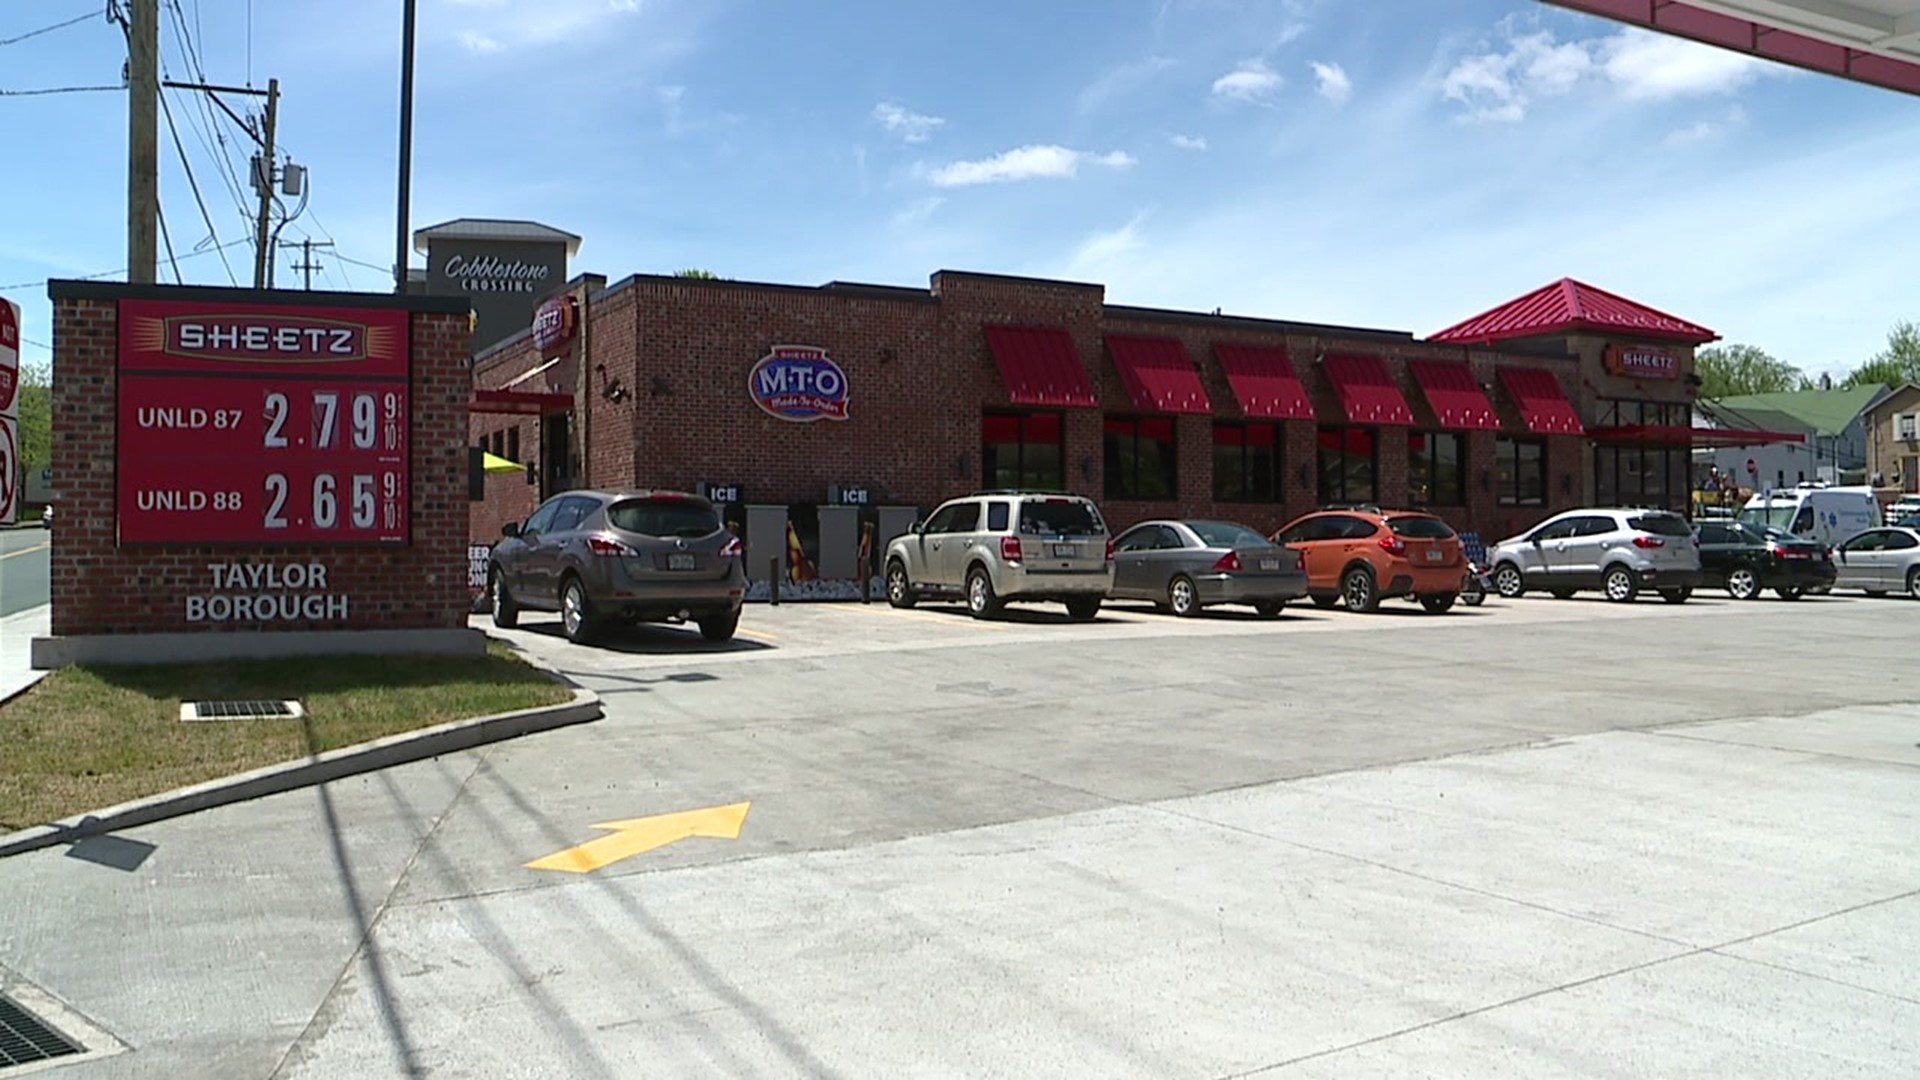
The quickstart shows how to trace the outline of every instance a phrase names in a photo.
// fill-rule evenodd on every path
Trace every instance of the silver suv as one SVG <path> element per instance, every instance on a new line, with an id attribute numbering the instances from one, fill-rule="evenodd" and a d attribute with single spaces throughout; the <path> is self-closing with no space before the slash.
<path id="1" fill-rule="evenodd" d="M 1610 601 L 1632 602 L 1643 588 L 1656 590 L 1668 603 L 1684 603 L 1701 581 L 1699 542 L 1689 522 L 1679 514 L 1661 509 L 1602 508 L 1570 510 L 1550 517 L 1525 534 L 1499 542 L 1489 553 L 1495 587 L 1504 598 L 1517 598 L 1529 589 L 1542 589 L 1561 599 L 1581 590 L 1601 589 Z"/>
<path id="2" fill-rule="evenodd" d="M 894 607 L 909 608 L 921 599 L 939 596 L 960 596 L 975 619 L 993 617 L 1006 602 L 1063 602 L 1074 620 L 1094 619 L 1114 580 L 1114 551 L 1108 528 L 1093 502 L 1074 494 L 1020 491 L 987 491 L 948 501 L 887 546 L 885 564 L 887 598 Z"/>

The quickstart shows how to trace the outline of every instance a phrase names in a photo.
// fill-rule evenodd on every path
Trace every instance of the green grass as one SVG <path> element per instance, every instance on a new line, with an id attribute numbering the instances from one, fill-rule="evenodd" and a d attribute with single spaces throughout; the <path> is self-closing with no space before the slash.
<path id="1" fill-rule="evenodd" d="M 0 709 L 0 834 L 180 787 L 444 722 L 568 701 L 572 693 L 494 642 L 486 657 L 332 657 L 178 665 L 143 665 L 61 669 Z M 182 700 L 298 699 L 309 714 L 304 720 L 180 721 Z"/>

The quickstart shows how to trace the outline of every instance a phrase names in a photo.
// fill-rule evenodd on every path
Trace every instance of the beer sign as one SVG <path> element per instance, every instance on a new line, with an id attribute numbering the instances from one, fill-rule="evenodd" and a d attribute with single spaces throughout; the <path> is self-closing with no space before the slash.
<path id="1" fill-rule="evenodd" d="M 823 419 L 843 421 L 848 418 L 849 389 L 845 374 L 823 348 L 808 346 L 776 345 L 754 365 L 748 376 L 748 391 L 754 402 L 765 412 L 781 420 L 804 423 Z"/>
<path id="2" fill-rule="evenodd" d="M 1610 345 L 1605 353 L 1605 367 L 1611 373 L 1622 378 L 1672 380 L 1679 378 L 1680 368 L 1678 358 L 1666 350 L 1643 346 Z"/>

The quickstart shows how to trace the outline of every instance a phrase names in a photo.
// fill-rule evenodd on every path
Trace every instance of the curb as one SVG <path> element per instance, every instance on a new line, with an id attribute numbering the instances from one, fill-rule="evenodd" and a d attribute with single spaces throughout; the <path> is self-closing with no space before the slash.
<path id="1" fill-rule="evenodd" d="M 60 821 L 0 836 L 0 858 L 234 803 L 315 785 L 366 772 L 435 757 L 518 736 L 600 719 L 604 713 L 597 693 L 575 687 L 572 702 L 457 721 L 329 751 L 303 761 L 283 763 L 197 784 Z"/>

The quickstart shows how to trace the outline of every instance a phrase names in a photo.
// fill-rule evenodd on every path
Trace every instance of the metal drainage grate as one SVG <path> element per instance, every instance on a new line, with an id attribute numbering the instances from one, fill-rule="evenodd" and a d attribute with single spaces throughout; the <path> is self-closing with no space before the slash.
<path id="1" fill-rule="evenodd" d="M 0 994 L 0 1068 L 9 1068 L 82 1053 L 83 1048 L 60 1034 L 6 996 Z"/>
<path id="2" fill-rule="evenodd" d="M 229 700 L 214 701 L 181 702 L 180 717 L 181 721 L 207 721 L 300 718 L 305 715 L 303 707 L 297 700 Z"/>

